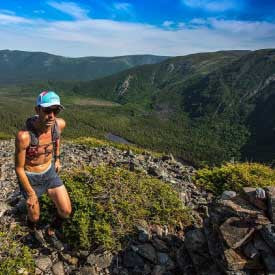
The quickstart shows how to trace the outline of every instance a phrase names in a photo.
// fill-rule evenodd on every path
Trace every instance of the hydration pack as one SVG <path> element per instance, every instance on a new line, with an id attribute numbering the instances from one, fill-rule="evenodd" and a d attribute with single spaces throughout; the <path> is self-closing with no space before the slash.
<path id="1" fill-rule="evenodd" d="M 38 147 L 44 145 L 39 145 L 39 137 L 37 132 L 34 126 L 34 122 L 38 119 L 38 115 L 35 115 L 35 116 L 28 118 L 26 121 L 24 130 L 28 131 L 30 136 L 30 143 L 27 149 L 26 150 L 26 157 L 30 159 L 37 157 L 38 157 Z M 53 127 L 52 128 L 51 134 L 52 140 L 51 144 L 53 144 L 54 150 L 56 147 L 56 143 L 57 141 L 60 137 L 60 130 L 58 125 L 56 121 Z"/>

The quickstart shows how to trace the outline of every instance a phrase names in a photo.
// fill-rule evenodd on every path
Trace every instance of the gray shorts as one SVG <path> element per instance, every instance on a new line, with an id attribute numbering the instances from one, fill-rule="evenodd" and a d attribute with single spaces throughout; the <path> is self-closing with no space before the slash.
<path id="1" fill-rule="evenodd" d="M 46 192 L 47 192 L 47 190 L 51 188 L 55 188 L 63 185 L 63 183 L 59 176 L 57 174 L 55 170 L 54 164 L 51 164 L 49 168 L 41 173 L 37 173 L 25 171 L 26 175 L 29 180 L 29 181 L 37 196 L 38 197 L 39 197 Z M 26 192 L 23 187 L 21 183 L 19 181 L 20 190 L 25 199 L 28 197 Z"/>

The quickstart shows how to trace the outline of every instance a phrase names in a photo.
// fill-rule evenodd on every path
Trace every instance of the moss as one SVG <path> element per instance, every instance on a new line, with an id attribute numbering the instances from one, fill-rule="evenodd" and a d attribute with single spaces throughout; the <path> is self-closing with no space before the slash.
<path id="1" fill-rule="evenodd" d="M 241 191 L 243 187 L 263 187 L 271 185 L 275 185 L 275 170 L 267 166 L 257 163 L 250 163 L 246 162 L 244 163 L 228 163 L 219 167 L 209 168 L 205 168 L 197 171 L 195 176 L 195 180 L 197 184 L 216 194 L 220 194 L 226 190 L 233 190 L 239 192 Z"/>
<path id="2" fill-rule="evenodd" d="M 105 166 L 100 166 L 96 168 L 88 168 L 63 175 L 63 179 L 71 197 L 73 208 L 73 214 L 63 227 L 63 232 L 67 241 L 75 248 L 83 248 L 88 249 L 102 244 L 107 249 L 115 250 L 123 248 L 129 235 L 135 234 L 135 225 L 138 221 L 143 220 L 150 224 L 166 224 L 176 227 L 180 222 L 188 227 L 192 221 L 187 209 L 185 209 L 181 202 L 177 193 L 167 184 L 157 179 L 142 175 L 133 173 L 124 169 Z M 44 198 L 42 203 L 43 211 L 47 209 L 50 213 L 53 206 L 49 203 L 48 199 Z M 46 218 L 48 214 L 43 214 Z"/>
<path id="3" fill-rule="evenodd" d="M 150 151 L 143 148 L 138 147 L 133 145 L 122 144 L 109 141 L 95 138 L 93 137 L 81 137 L 76 139 L 75 140 L 74 138 L 73 143 L 79 144 L 83 144 L 86 145 L 90 147 L 107 147 L 111 146 L 121 150 L 130 150 L 137 154 L 148 153 L 152 155 L 157 157 L 162 155 L 161 153 L 155 152 Z"/>
<path id="4" fill-rule="evenodd" d="M 25 271 L 25 274 L 34 274 L 34 269 L 35 267 L 32 255 L 32 252 L 29 247 L 22 245 L 19 238 L 22 234 L 19 226 L 18 226 L 8 232 L 0 232 L 0 275 L 8 274 L 11 275 L 15 275 L 19 274 L 18 270 Z"/>
<path id="5" fill-rule="evenodd" d="M 9 134 L 1 132 L 0 133 L 0 140 L 8 140 L 13 138 L 13 136 Z"/>

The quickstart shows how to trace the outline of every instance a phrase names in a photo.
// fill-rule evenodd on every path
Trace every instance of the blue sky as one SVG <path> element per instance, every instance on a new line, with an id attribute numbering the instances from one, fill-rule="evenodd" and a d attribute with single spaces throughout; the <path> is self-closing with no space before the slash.
<path id="1" fill-rule="evenodd" d="M 156 1 L 144 0 L 119 1 L 95 0 L 65 1 L 50 0 L 46 1 L 28 0 L 29 1 L 16 0 L 8 1 L 0 0 L 0 34 L 1 38 L 0 49 L 35 51 L 42 51 L 60 55 L 73 57 L 86 56 L 113 56 L 133 54 L 150 54 L 174 56 L 200 52 L 237 49 L 248 49 L 275 48 L 275 2 L 270 0 L 160 0 Z"/>

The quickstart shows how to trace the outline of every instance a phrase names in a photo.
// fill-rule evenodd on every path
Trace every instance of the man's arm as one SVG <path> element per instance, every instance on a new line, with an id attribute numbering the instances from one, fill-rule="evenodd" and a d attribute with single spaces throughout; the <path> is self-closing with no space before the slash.
<path id="1" fill-rule="evenodd" d="M 56 157 L 55 158 L 55 166 L 56 172 L 59 172 L 61 170 L 60 157 L 60 144 L 61 134 L 62 132 L 66 126 L 65 120 L 61 118 L 57 118 L 56 121 L 59 127 L 60 133 L 60 137 L 57 141 L 56 144 L 55 153 L 54 151 L 54 156 L 58 156 Z"/>
<path id="2" fill-rule="evenodd" d="M 25 131 L 19 131 L 16 137 L 15 146 L 16 150 L 15 151 L 15 170 L 18 177 L 22 185 L 28 196 L 27 202 L 31 207 L 36 203 L 37 199 L 37 198 L 36 194 L 31 185 L 27 177 L 24 169 L 26 153 L 26 150 L 29 145 L 30 140 L 29 133 Z"/>

